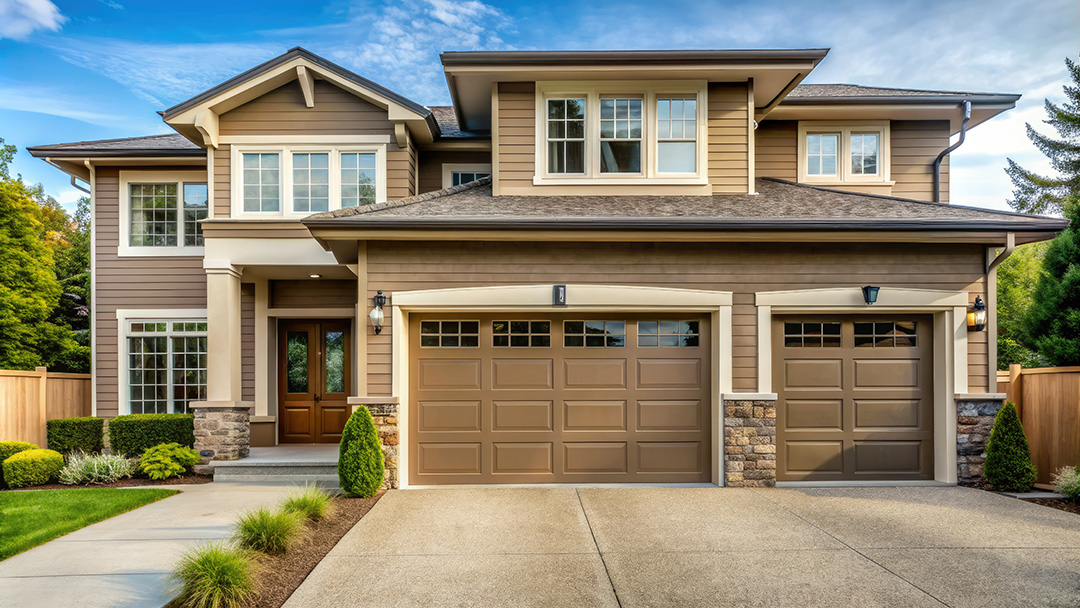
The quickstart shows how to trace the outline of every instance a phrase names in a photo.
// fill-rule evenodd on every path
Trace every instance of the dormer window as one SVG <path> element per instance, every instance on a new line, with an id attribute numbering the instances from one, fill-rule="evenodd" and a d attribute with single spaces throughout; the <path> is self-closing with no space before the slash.
<path id="1" fill-rule="evenodd" d="M 640 183 L 657 184 L 707 184 L 705 142 L 707 83 L 694 81 L 666 81 L 662 82 L 537 83 L 537 132 L 535 185 L 566 185 L 587 183 L 591 185 Z"/>
<path id="2" fill-rule="evenodd" d="M 798 124 L 799 150 L 798 173 L 800 182 L 824 185 L 841 185 L 849 183 L 889 183 L 889 125 L 887 121 L 863 123 L 832 123 L 803 121 Z"/>

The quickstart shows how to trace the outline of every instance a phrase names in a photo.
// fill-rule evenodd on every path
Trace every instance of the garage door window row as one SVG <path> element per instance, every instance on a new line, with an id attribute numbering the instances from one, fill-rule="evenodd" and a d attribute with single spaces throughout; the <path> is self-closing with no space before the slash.
<path id="1" fill-rule="evenodd" d="M 563 322 L 563 346 L 574 348 L 621 348 L 627 345 L 627 322 L 622 320 L 574 320 Z M 476 348 L 480 346 L 479 321 L 463 320 L 425 320 L 420 323 L 420 346 L 424 348 Z M 700 343 L 700 329 L 698 321 L 638 321 L 637 326 L 637 346 L 642 347 L 698 347 Z M 544 320 L 513 320 L 509 321 L 492 321 L 492 346 L 499 348 L 534 348 L 551 346 L 552 321 Z"/>
<path id="2" fill-rule="evenodd" d="M 854 322 L 855 347 L 917 347 L 916 339 L 917 321 L 897 321 L 893 322 Z"/>

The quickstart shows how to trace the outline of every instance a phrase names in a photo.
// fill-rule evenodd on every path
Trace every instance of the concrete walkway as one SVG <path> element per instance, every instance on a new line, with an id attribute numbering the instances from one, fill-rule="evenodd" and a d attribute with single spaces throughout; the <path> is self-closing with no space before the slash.
<path id="1" fill-rule="evenodd" d="M 168 577 L 180 554 L 190 546 L 228 536 L 237 513 L 252 507 L 276 503 L 290 487 L 211 483 L 199 485 L 173 486 L 179 494 L 92 525 L 0 562 L 0 607 L 23 608 L 159 607 L 171 600 Z"/>
<path id="2" fill-rule="evenodd" d="M 654 488 L 482 488 L 391 491 L 326 557 L 286 604 L 286 608 L 346 606 L 584 606 L 633 608 L 647 606 L 1080 606 L 1080 516 L 973 489 L 952 487 L 920 488 L 740 489 Z"/>

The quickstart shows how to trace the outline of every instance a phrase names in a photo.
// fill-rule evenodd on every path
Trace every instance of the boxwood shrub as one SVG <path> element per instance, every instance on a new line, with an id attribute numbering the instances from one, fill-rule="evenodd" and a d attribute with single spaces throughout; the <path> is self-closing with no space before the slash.
<path id="1" fill-rule="evenodd" d="M 104 419 L 93 417 L 77 417 L 70 418 L 47 420 L 47 445 L 49 449 L 65 454 L 73 452 L 94 453 L 100 453 L 103 447 L 104 427 Z"/>
<path id="2" fill-rule="evenodd" d="M 0 441 L 0 465 L 8 458 L 17 453 L 29 450 L 38 449 L 37 445 L 28 442 L 18 441 Z M 0 487 L 5 487 L 5 483 L 4 479 L 2 465 L 0 468 Z"/>
<path id="3" fill-rule="evenodd" d="M 5 482 L 12 488 L 19 488 L 45 484 L 56 480 L 65 463 L 62 455 L 58 452 L 46 449 L 33 449 L 16 453 L 5 460 L 2 465 Z"/>
<path id="4" fill-rule="evenodd" d="M 340 487 L 349 496 L 370 497 L 375 495 L 381 487 L 384 476 L 384 458 L 373 419 L 366 407 L 360 406 L 351 415 L 344 428 L 339 449 L 338 473 Z"/>
<path id="5" fill-rule="evenodd" d="M 137 414 L 118 416 L 109 422 L 109 436 L 113 452 L 132 457 L 141 456 L 146 449 L 161 444 L 176 443 L 182 446 L 192 447 L 194 443 L 193 424 L 193 414 Z"/>

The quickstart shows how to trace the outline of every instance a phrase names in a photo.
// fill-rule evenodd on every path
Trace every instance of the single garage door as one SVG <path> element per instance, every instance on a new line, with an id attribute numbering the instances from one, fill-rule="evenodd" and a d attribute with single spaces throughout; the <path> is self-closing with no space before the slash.
<path id="1" fill-rule="evenodd" d="M 933 479 L 932 319 L 928 316 L 881 317 L 778 317 L 773 320 L 774 388 L 778 393 L 777 416 L 777 479 L 783 481 L 912 480 Z"/>
<path id="2" fill-rule="evenodd" d="M 611 314 L 534 314 L 520 315 L 410 315 L 409 475 L 413 485 L 446 484 L 661 482 L 701 482 L 710 480 L 710 352 L 708 318 Z"/>

